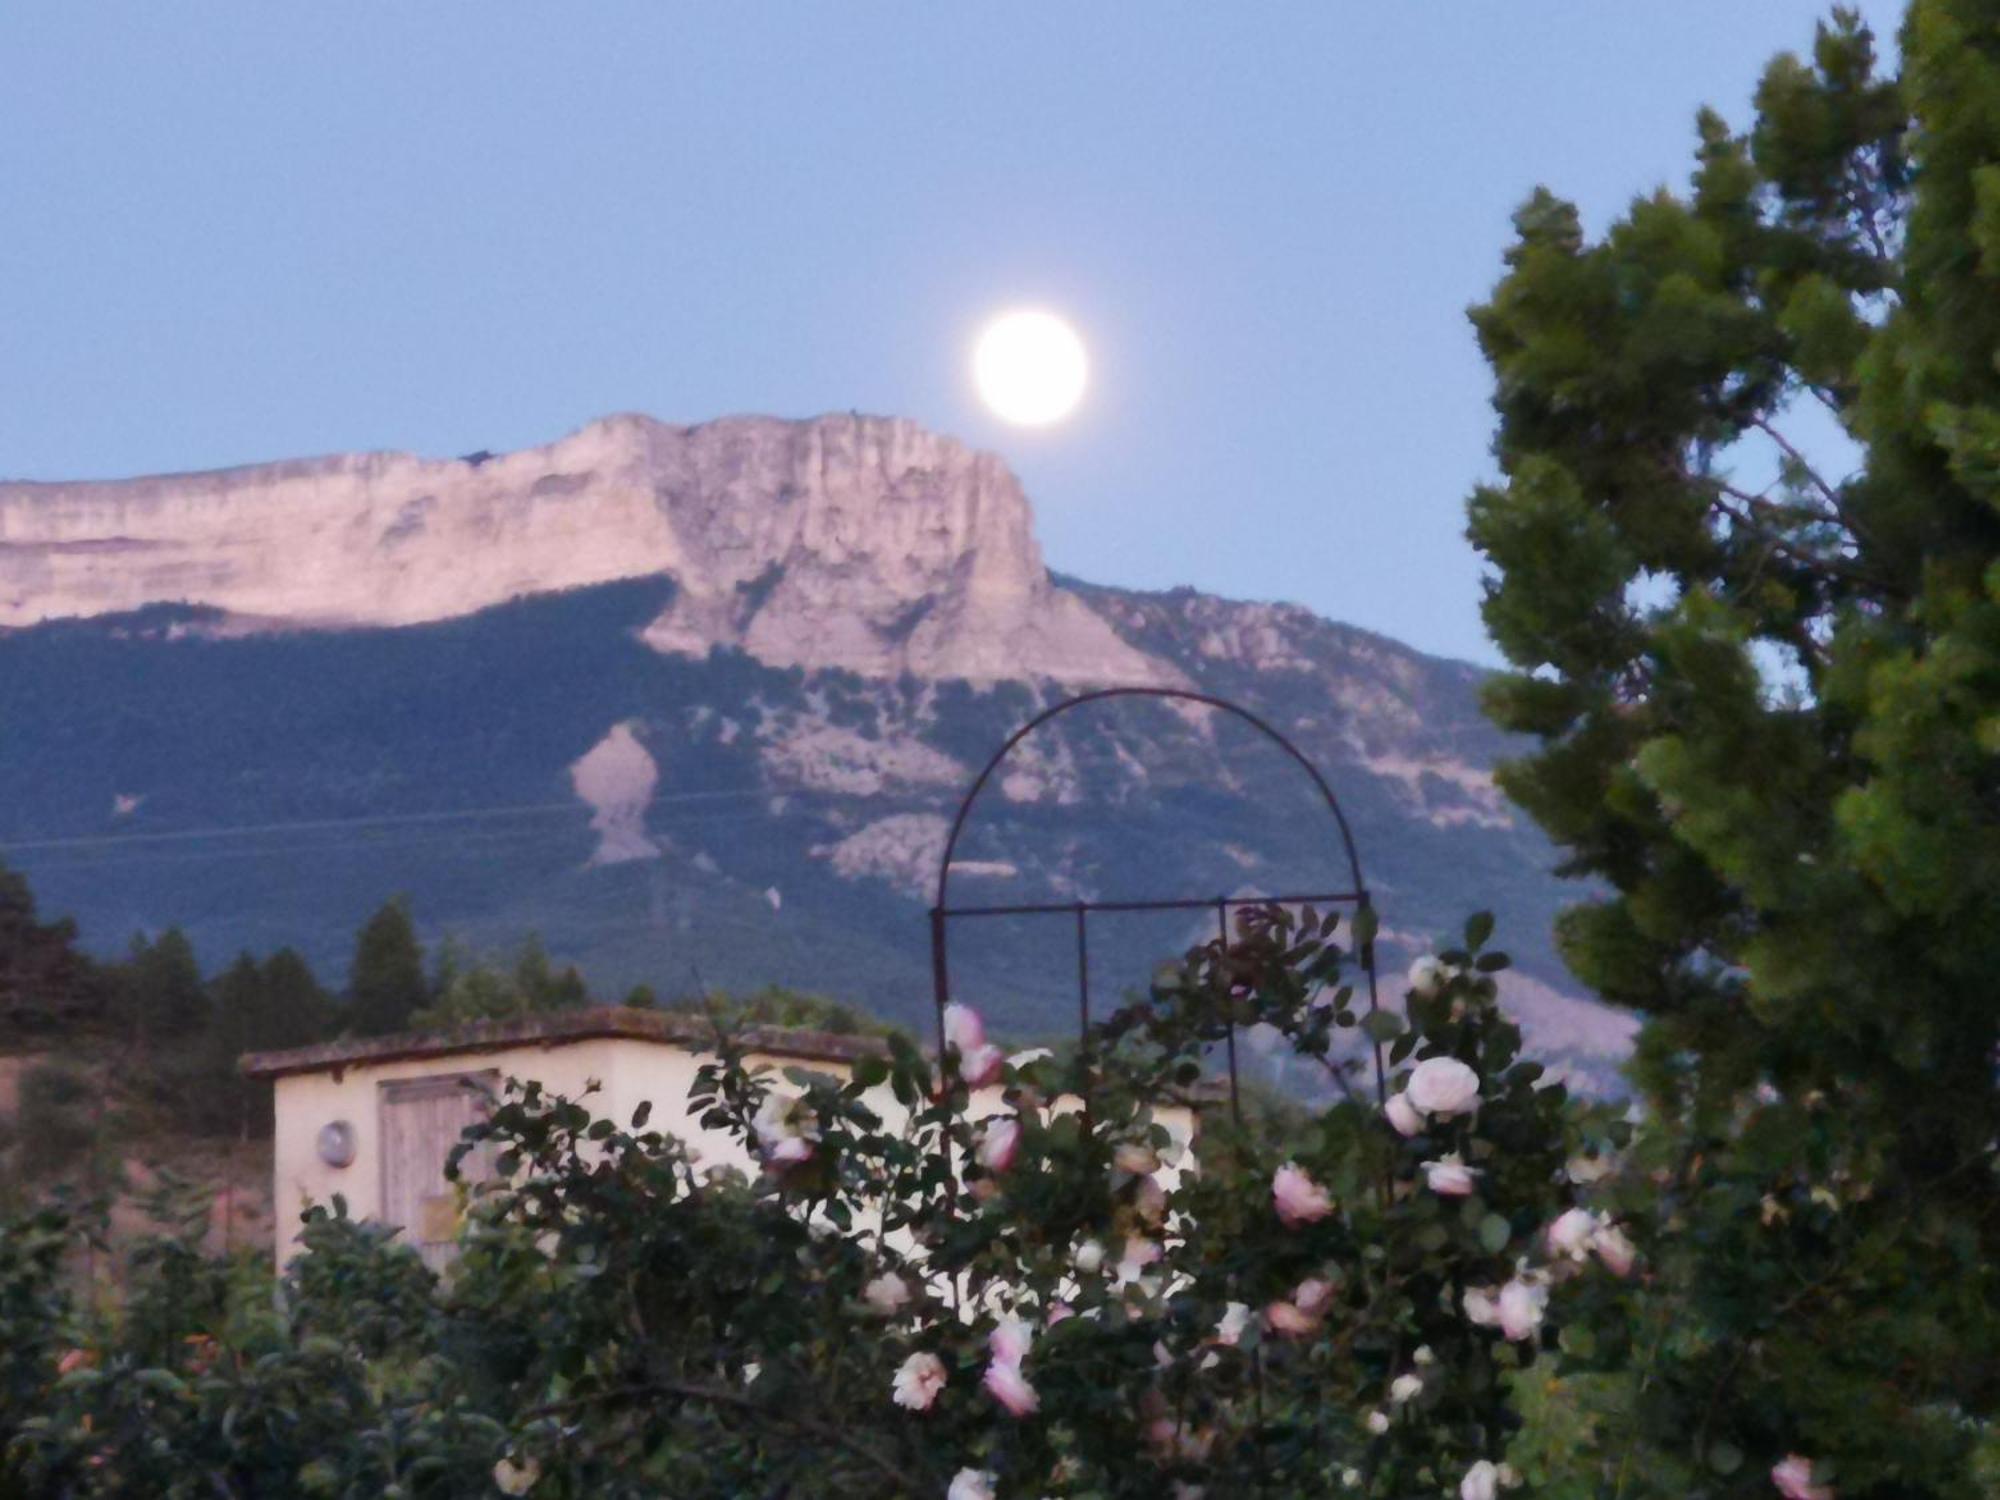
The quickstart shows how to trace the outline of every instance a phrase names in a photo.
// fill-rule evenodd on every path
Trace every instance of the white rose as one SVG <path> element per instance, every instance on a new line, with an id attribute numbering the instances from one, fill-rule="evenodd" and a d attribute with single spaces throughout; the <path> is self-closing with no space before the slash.
<path id="1" fill-rule="evenodd" d="M 1073 1253 L 1072 1264 L 1079 1273 L 1086 1275 L 1094 1275 L 1100 1270 L 1104 1262 L 1105 1252 L 1103 1245 L 1094 1238 L 1081 1243 Z"/>
<path id="2" fill-rule="evenodd" d="M 1477 1326 L 1492 1327 L 1500 1325 L 1500 1317 L 1497 1293 L 1492 1287 L 1480 1288 L 1468 1288 L 1463 1295 L 1462 1303 L 1467 1319 Z"/>
<path id="3" fill-rule="evenodd" d="M 496 1487 L 504 1494 L 510 1496 L 526 1496 L 534 1487 L 542 1474 L 538 1461 L 531 1456 L 517 1460 L 510 1455 L 501 1459 L 494 1465 L 492 1476 Z"/>
<path id="4" fill-rule="evenodd" d="M 1468 1065 L 1453 1058 L 1433 1057 L 1420 1062 L 1411 1073 L 1407 1086 L 1410 1103 L 1423 1113 L 1447 1118 L 1469 1112 L 1477 1107 L 1480 1093 L 1480 1078 Z"/>
<path id="5" fill-rule="evenodd" d="M 1610 1158 L 1603 1156 L 1580 1156 L 1571 1158 L 1565 1165 L 1565 1174 L 1571 1183 L 1581 1186 L 1587 1186 L 1595 1183 L 1614 1172 L 1616 1163 Z"/>
<path id="6" fill-rule="evenodd" d="M 1520 1341 L 1531 1338 L 1541 1324 L 1548 1297 L 1546 1286 L 1516 1276 L 1502 1287 L 1497 1304 L 1498 1317 L 1503 1332 L 1509 1340 Z"/>
<path id="7" fill-rule="evenodd" d="M 1448 976 L 1447 968 L 1433 955 L 1421 955 L 1412 963 L 1408 972 L 1408 987 L 1420 996 L 1428 997 L 1434 994 L 1442 987 Z"/>
<path id="8" fill-rule="evenodd" d="M 1466 1166 L 1455 1152 L 1438 1160 L 1423 1163 L 1427 1185 L 1431 1191 L 1441 1196 L 1453 1197 L 1470 1195 L 1475 1189 L 1476 1170 Z"/>
<path id="9" fill-rule="evenodd" d="M 1601 1223 L 1591 1240 L 1591 1248 L 1614 1274 L 1621 1277 L 1630 1275 L 1638 1251 L 1632 1242 L 1618 1226 Z"/>
<path id="10" fill-rule="evenodd" d="M 1550 1224 L 1546 1232 L 1546 1241 L 1551 1254 L 1564 1257 L 1574 1261 L 1582 1261 L 1588 1254 L 1591 1242 L 1599 1227 L 1599 1223 L 1595 1215 L 1583 1208 L 1570 1208 Z"/>
<path id="11" fill-rule="evenodd" d="M 1499 1488 L 1499 1474 L 1497 1466 L 1489 1460 L 1480 1460 L 1473 1465 L 1462 1478 L 1459 1490 L 1461 1500 L 1497 1500 Z"/>
<path id="12" fill-rule="evenodd" d="M 1396 1378 L 1392 1383 L 1390 1390 L 1390 1400 L 1396 1404 L 1403 1404 L 1414 1399 L 1422 1393 L 1424 1386 L 1423 1378 L 1410 1372 Z"/>
<path id="13" fill-rule="evenodd" d="M 920 1351 L 909 1355 L 892 1378 L 892 1398 L 895 1404 L 914 1411 L 927 1411 L 947 1382 L 947 1373 L 941 1361 L 936 1355 L 926 1351 Z"/>
<path id="14" fill-rule="evenodd" d="M 1399 1092 L 1389 1098 L 1384 1108 L 1385 1116 L 1394 1129 L 1406 1138 L 1419 1133 L 1425 1128 L 1424 1118 L 1411 1103 L 1406 1093 Z"/>
<path id="15" fill-rule="evenodd" d="M 1379 1410 L 1370 1411 L 1365 1420 L 1365 1424 L 1369 1432 L 1376 1435 L 1386 1434 L 1390 1427 L 1390 1419 L 1387 1414 Z"/>
<path id="16" fill-rule="evenodd" d="M 951 1482 L 947 1492 L 946 1500 L 996 1500 L 995 1482 L 997 1477 L 990 1471 L 980 1471 L 967 1468 L 959 1471 Z"/>
<path id="17" fill-rule="evenodd" d="M 870 1280 L 864 1287 L 862 1295 L 869 1308 L 880 1316 L 889 1317 L 900 1311 L 910 1300 L 911 1292 L 907 1283 L 895 1273 L 886 1273 Z"/>

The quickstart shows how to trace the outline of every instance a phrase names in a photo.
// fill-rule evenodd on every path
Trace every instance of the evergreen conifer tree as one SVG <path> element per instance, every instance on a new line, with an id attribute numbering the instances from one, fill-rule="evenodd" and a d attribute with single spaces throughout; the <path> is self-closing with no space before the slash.
<path id="1" fill-rule="evenodd" d="M 1594 242 L 1573 207 L 1543 190 L 1520 211 L 1505 279 L 1472 317 L 1496 378 L 1500 479 L 1474 493 L 1468 533 L 1494 567 L 1484 611 L 1514 671 L 1491 685 L 1491 713 L 1539 747 L 1503 771 L 1504 786 L 1610 894 L 1568 912 L 1558 934 L 1571 967 L 1604 995 L 1648 1015 L 1636 1076 L 1678 1147 L 1656 1164 L 1687 1258 L 1662 1262 L 1686 1310 L 1646 1382 L 1652 1426 L 1688 1436 L 1709 1466 L 1777 1444 L 1841 1456 L 1842 1494 L 1966 1494 L 1967 1417 L 1992 1421 L 2000 1396 L 2000 1186 L 1992 1169 L 2000 1098 L 2000 373 L 2000 5 L 1991 0 L 1917 0 L 1904 29 L 1901 77 L 1883 77 L 1867 27 L 1846 11 L 1821 28 L 1810 60 L 1781 57 L 1765 73 L 1748 133 L 1703 114 L 1691 191 L 1645 196 Z"/>
<path id="2" fill-rule="evenodd" d="M 350 976 L 348 1025 L 358 1036 L 385 1034 L 407 1029 L 412 1015 L 428 1003 L 430 992 L 424 969 L 424 958 L 406 900 L 400 897 L 387 902 L 365 924 L 358 935 Z"/>

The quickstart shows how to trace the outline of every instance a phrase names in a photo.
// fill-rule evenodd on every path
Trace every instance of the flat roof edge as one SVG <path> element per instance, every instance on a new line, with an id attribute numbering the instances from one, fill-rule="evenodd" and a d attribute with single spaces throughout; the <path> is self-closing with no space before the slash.
<path id="1" fill-rule="evenodd" d="M 614 1007 L 591 1008 L 472 1023 L 446 1030 L 346 1039 L 301 1048 L 247 1053 L 239 1059 L 239 1070 L 249 1078 L 267 1080 L 291 1075 L 519 1047 L 552 1047 L 594 1040 L 635 1040 L 712 1051 L 718 1035 L 714 1024 L 705 1016 Z M 751 1051 L 807 1061 L 846 1062 L 887 1051 L 886 1043 L 875 1037 L 798 1029 L 754 1027 L 733 1034 L 738 1043 Z"/>

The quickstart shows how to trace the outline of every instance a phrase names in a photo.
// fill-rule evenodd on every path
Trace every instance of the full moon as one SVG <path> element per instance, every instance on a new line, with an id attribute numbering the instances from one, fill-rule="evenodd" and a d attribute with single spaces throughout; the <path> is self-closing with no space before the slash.
<path id="1" fill-rule="evenodd" d="M 997 316 L 983 329 L 974 352 L 973 371 L 978 392 L 990 410 L 1004 421 L 1023 426 L 1045 426 L 1060 420 L 1075 410 L 1085 388 L 1089 364 L 1082 341 L 1069 324 L 1053 314 L 1038 310 L 1015 310 Z"/>

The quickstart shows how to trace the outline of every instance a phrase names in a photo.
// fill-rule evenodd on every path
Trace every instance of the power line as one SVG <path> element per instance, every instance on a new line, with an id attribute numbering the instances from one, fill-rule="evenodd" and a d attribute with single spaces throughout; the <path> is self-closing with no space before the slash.
<path id="1" fill-rule="evenodd" d="M 300 820 L 165 832 L 95 835 L 37 839 L 0 839 L 0 851 L 43 851 L 270 835 L 284 833 L 351 830 L 361 828 L 444 823 L 516 816 L 545 816 L 558 813 L 585 814 L 595 810 L 580 799 L 558 803 L 490 806 L 468 809 L 330 819 Z M 780 795 L 766 788 L 737 789 L 667 794 L 650 799 L 645 807 Z"/>

